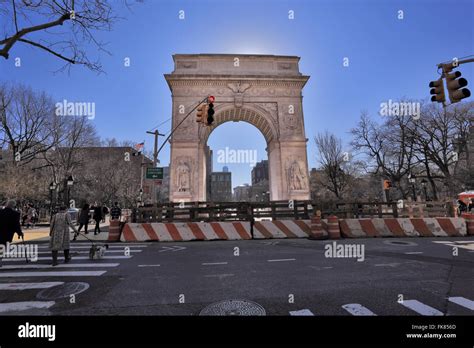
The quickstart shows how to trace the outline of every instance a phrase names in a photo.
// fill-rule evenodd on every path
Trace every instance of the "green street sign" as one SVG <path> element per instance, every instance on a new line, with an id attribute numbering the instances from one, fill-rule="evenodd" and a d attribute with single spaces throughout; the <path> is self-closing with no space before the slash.
<path id="1" fill-rule="evenodd" d="M 157 167 L 159 168 L 147 168 L 146 173 L 146 179 L 163 179 L 163 168 L 161 167 Z"/>

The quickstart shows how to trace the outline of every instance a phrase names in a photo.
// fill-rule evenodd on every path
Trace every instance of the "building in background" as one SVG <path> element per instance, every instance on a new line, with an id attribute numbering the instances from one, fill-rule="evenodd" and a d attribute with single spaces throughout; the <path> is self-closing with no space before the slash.
<path id="1" fill-rule="evenodd" d="M 269 173 L 268 160 L 263 160 L 259 162 L 254 166 L 251 172 L 251 179 L 252 185 L 255 185 L 265 180 L 269 182 Z"/>
<path id="2" fill-rule="evenodd" d="M 227 167 L 223 167 L 222 172 L 212 172 L 210 178 L 210 200 L 214 202 L 227 202 L 232 200 L 232 183 L 231 174 Z"/>
<path id="3" fill-rule="evenodd" d="M 234 201 L 239 202 L 244 201 L 248 202 L 249 201 L 250 193 L 251 186 L 248 184 L 242 184 L 244 185 L 240 185 L 234 188 L 233 199 Z"/>

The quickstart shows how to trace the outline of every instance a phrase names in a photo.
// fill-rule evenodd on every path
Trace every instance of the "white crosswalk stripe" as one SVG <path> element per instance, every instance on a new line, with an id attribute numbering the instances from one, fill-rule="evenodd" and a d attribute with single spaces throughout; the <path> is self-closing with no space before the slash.
<path id="1" fill-rule="evenodd" d="M 120 263 L 78 263 L 58 264 L 57 266 L 53 266 L 49 264 L 42 264 L 30 263 L 26 264 L 27 263 L 23 264 L 11 265 L 1 266 L 1 270 L 24 269 L 45 269 L 68 268 L 102 268 L 117 267 Z"/>
<path id="2" fill-rule="evenodd" d="M 64 282 L 40 282 L 38 283 L 6 283 L 0 284 L 0 290 L 21 290 L 40 289 L 45 289 L 64 284 Z"/>
<path id="3" fill-rule="evenodd" d="M 407 300 L 398 303 L 420 315 L 427 316 L 443 316 L 446 314 L 439 310 L 412 298 L 411 300 Z M 347 312 L 354 316 L 366 316 L 389 315 L 399 314 L 387 312 L 384 308 L 380 308 L 377 314 L 362 304 L 358 303 L 351 303 L 340 306 Z M 455 296 L 447 298 L 450 302 L 473 311 L 474 311 L 474 301 L 464 297 Z M 311 316 L 316 315 L 309 309 L 300 309 L 302 310 L 288 311 L 289 315 L 294 316 Z M 446 302 L 446 298 L 441 297 L 439 299 L 440 303 Z M 456 313 L 452 313 L 453 309 L 450 309 L 448 314 L 452 315 L 456 315 Z M 325 313 L 321 313 L 319 314 L 325 315 Z"/>
<path id="4" fill-rule="evenodd" d="M 101 269 L 100 271 L 62 271 L 40 272 L 42 271 L 36 272 L 4 272 L 0 273 L 0 278 L 23 277 L 50 277 L 55 276 L 60 277 L 83 276 L 100 276 L 107 272 Z"/>
<path id="5" fill-rule="evenodd" d="M 354 303 L 352 304 L 346 304 L 341 307 L 351 314 L 355 316 L 373 316 L 377 315 L 367 308 L 361 305 L 361 304 Z"/>
<path id="6" fill-rule="evenodd" d="M 408 308 L 418 313 L 419 314 L 427 316 L 443 316 L 444 314 L 440 311 L 421 302 L 416 300 L 405 300 L 401 302 L 399 302 L 399 303 Z"/>
<path id="7" fill-rule="evenodd" d="M 22 302 L 0 303 L 0 313 L 2 313 L 14 311 L 21 311 L 33 309 L 45 309 L 52 307 L 55 303 L 55 301 L 24 301 Z"/>
<path id="8" fill-rule="evenodd" d="M 301 309 L 303 310 L 291 311 L 289 312 L 291 316 L 314 316 L 314 314 L 308 309 Z"/>
<path id="9" fill-rule="evenodd" d="M 52 259 L 48 244 L 40 244 L 38 247 L 38 254 L 33 263 L 31 256 L 27 258 L 31 261 L 27 263 L 25 257 L 15 258 L 3 258 L 0 270 L 0 291 L 37 291 L 65 284 L 65 281 L 52 281 L 42 282 L 40 278 L 62 278 L 69 279 L 72 277 L 99 277 L 105 274 L 107 270 L 119 266 L 121 263 L 108 263 L 103 260 L 127 260 L 141 252 L 147 245 L 135 245 L 128 244 L 110 245 L 104 256 L 101 260 L 90 260 L 88 255 L 91 244 L 85 244 L 81 245 L 75 244 L 71 244 L 71 249 L 72 261 L 69 263 L 63 263 L 63 254 L 61 251 L 58 258 L 59 264 L 55 266 L 51 265 Z M 0 313 L 18 312 L 37 309 L 47 309 L 55 305 L 55 301 L 23 301 L 21 302 L 10 302 L 0 303 Z M 20 283 L 14 280 L 21 278 Z M 31 279 L 30 282 L 25 282 L 25 279 Z M 31 299 L 36 298 L 34 292 Z M 128 250 L 131 254 L 125 254 Z M 34 281 L 37 279 L 41 281 Z"/>
<path id="10" fill-rule="evenodd" d="M 101 259 L 128 259 L 132 258 L 132 256 L 118 255 L 114 255 L 116 256 L 105 256 Z M 8 259 L 3 259 L 3 262 L 25 262 L 25 258 L 10 258 Z M 72 258 L 75 260 L 89 260 L 89 256 L 77 256 Z M 52 257 L 38 257 L 34 259 L 41 260 L 46 260 L 50 261 Z"/>
<path id="11" fill-rule="evenodd" d="M 474 310 L 474 301 L 467 299 L 463 297 L 449 297 L 448 299 L 449 301 L 457 304 L 466 308 L 471 309 L 469 310 Z"/>

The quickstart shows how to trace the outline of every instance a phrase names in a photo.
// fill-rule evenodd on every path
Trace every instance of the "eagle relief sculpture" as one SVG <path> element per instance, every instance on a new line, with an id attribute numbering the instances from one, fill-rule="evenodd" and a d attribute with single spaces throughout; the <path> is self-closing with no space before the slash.
<path id="1" fill-rule="evenodd" d="M 228 83 L 227 86 L 230 89 L 234 92 L 234 103 L 235 107 L 239 108 L 243 106 L 243 94 L 246 90 L 250 88 L 252 86 L 248 83 L 241 83 L 240 81 L 236 83 Z"/>

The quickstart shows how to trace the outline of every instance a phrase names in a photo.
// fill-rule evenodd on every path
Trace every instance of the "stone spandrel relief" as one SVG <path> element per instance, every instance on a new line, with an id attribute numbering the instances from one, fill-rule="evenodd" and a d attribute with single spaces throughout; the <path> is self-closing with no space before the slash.
<path id="1" fill-rule="evenodd" d="M 303 170 L 300 161 L 296 160 L 292 160 L 288 162 L 287 171 L 288 185 L 289 191 L 300 191 L 308 189 L 307 182 L 307 176 Z"/>

